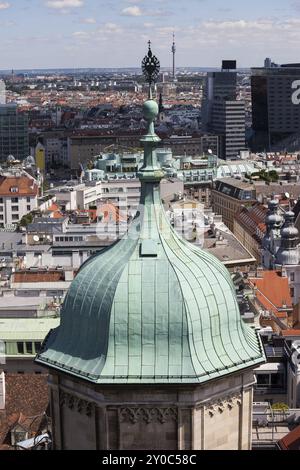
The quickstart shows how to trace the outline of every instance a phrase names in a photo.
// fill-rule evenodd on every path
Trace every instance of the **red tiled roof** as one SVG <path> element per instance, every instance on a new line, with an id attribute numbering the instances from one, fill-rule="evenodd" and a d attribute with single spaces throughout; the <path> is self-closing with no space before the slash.
<path id="1" fill-rule="evenodd" d="M 104 216 L 102 221 L 106 223 L 111 222 L 127 222 L 127 218 L 120 212 L 118 207 L 111 203 L 106 203 L 108 204 L 104 204 L 98 208 L 98 214 L 102 213 Z"/>
<path id="2" fill-rule="evenodd" d="M 6 403 L 5 410 L 0 412 L 0 445 L 10 445 L 10 440 L 9 431 L 18 423 L 36 433 L 43 418 L 43 413 L 47 410 L 48 404 L 48 398 L 47 375 L 25 374 L 5 374 L 6 398 Z M 35 417 L 41 417 L 38 419 Z"/>
<path id="3" fill-rule="evenodd" d="M 0 196 L 10 196 L 14 197 L 23 196 L 36 196 L 38 193 L 38 187 L 34 181 L 30 178 L 25 176 L 14 177 L 10 177 L 0 176 Z M 18 188 L 18 192 L 11 192 L 11 188 Z"/>
<path id="4" fill-rule="evenodd" d="M 13 278 L 13 282 L 18 283 L 22 283 L 43 282 L 56 282 L 63 281 L 65 280 L 63 272 L 56 271 L 42 272 L 33 272 L 27 271 L 25 272 L 18 272 L 14 273 Z"/>
<path id="5" fill-rule="evenodd" d="M 249 281 L 258 289 L 256 294 L 257 298 L 260 302 L 266 309 L 271 311 L 277 315 L 279 314 L 278 310 L 283 309 L 285 305 L 288 308 L 292 308 L 292 300 L 289 287 L 288 278 L 282 277 L 278 272 L 274 271 L 263 271 L 263 278 L 253 278 Z"/>
<path id="6" fill-rule="evenodd" d="M 299 426 L 278 442 L 278 444 L 281 450 L 300 450 L 300 426 Z"/>
<path id="7" fill-rule="evenodd" d="M 292 329 L 290 330 L 285 330 L 281 332 L 282 336 L 287 337 L 300 336 L 300 330 Z"/>
<path id="8" fill-rule="evenodd" d="M 46 210 L 52 212 L 57 211 L 59 210 L 59 206 L 55 203 L 51 203 L 53 204 Z"/>

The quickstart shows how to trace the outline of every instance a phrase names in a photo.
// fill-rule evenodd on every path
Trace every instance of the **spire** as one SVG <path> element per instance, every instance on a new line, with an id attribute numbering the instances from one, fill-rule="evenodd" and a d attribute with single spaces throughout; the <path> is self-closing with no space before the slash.
<path id="1" fill-rule="evenodd" d="M 173 31 L 173 42 L 172 46 L 173 62 L 172 73 L 173 79 L 175 82 L 176 76 L 175 59 L 176 49 L 175 38 L 175 34 Z"/>
<path id="2" fill-rule="evenodd" d="M 152 97 L 152 86 L 156 81 L 158 77 L 160 69 L 160 63 L 156 56 L 152 54 L 151 43 L 149 40 L 148 44 L 149 48 L 148 53 L 144 58 L 142 62 L 142 71 L 149 86 L 148 99 L 143 106 L 143 115 L 148 124 L 148 129 L 147 134 L 142 137 L 141 142 L 144 148 L 144 162 L 143 166 L 138 174 L 139 177 L 142 182 L 158 182 L 163 178 L 163 173 L 157 162 L 156 153 L 155 149 L 161 140 L 155 133 L 154 122 L 159 113 L 159 108 L 157 102 Z"/>

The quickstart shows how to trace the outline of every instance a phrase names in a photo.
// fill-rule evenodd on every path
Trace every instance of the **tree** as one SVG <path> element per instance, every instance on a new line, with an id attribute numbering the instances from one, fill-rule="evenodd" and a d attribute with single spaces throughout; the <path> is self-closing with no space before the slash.
<path id="1" fill-rule="evenodd" d="M 24 215 L 21 220 L 19 224 L 21 227 L 25 227 L 31 223 L 32 223 L 33 219 L 33 215 L 31 213 L 27 213 L 29 214 Z"/>

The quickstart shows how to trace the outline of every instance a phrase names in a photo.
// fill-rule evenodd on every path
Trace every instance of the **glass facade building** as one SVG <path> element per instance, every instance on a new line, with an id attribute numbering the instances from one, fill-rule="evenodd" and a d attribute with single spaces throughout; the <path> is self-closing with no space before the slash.
<path id="1" fill-rule="evenodd" d="M 22 160 L 28 156 L 29 152 L 28 117 L 26 113 L 19 113 L 17 106 L 18 105 L 10 104 L 8 105 L 0 105 L 0 161 L 6 161 L 8 155 L 13 155 L 17 160 Z"/>

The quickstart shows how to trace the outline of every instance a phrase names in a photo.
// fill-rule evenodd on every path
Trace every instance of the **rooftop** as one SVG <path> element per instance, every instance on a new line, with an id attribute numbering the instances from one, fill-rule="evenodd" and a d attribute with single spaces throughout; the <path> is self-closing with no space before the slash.
<path id="1" fill-rule="evenodd" d="M 34 180 L 28 176 L 6 176 L 0 175 L 0 196 L 20 197 L 21 196 L 38 196 L 38 187 Z"/>
<path id="2" fill-rule="evenodd" d="M 35 341 L 39 341 L 43 340 L 50 330 L 57 327 L 60 322 L 59 318 L 39 318 L 35 319 L 29 318 L 16 318 L 4 319 L 0 318 L 0 337 L 2 341 L 28 340 Z"/>
<path id="3" fill-rule="evenodd" d="M 287 277 L 282 277 L 280 272 L 273 271 L 263 271 L 261 274 L 262 277 L 250 278 L 250 282 L 257 288 L 256 296 L 260 303 L 268 310 L 272 312 L 278 317 L 282 316 L 281 313 L 292 309 L 292 300 L 290 291 L 289 282 Z"/>
<path id="4" fill-rule="evenodd" d="M 280 440 L 279 439 L 278 445 L 281 450 L 300 450 L 300 426 L 298 426 L 292 431 Z"/>
<path id="5" fill-rule="evenodd" d="M 46 411 L 48 406 L 48 398 L 47 375 L 25 374 L 5 374 L 6 400 L 6 404 L 5 411 L 0 411 L 0 445 L 11 445 L 10 436 L 10 430 L 18 424 L 24 427 L 33 433 L 37 432 L 43 419 L 43 415 Z"/>

